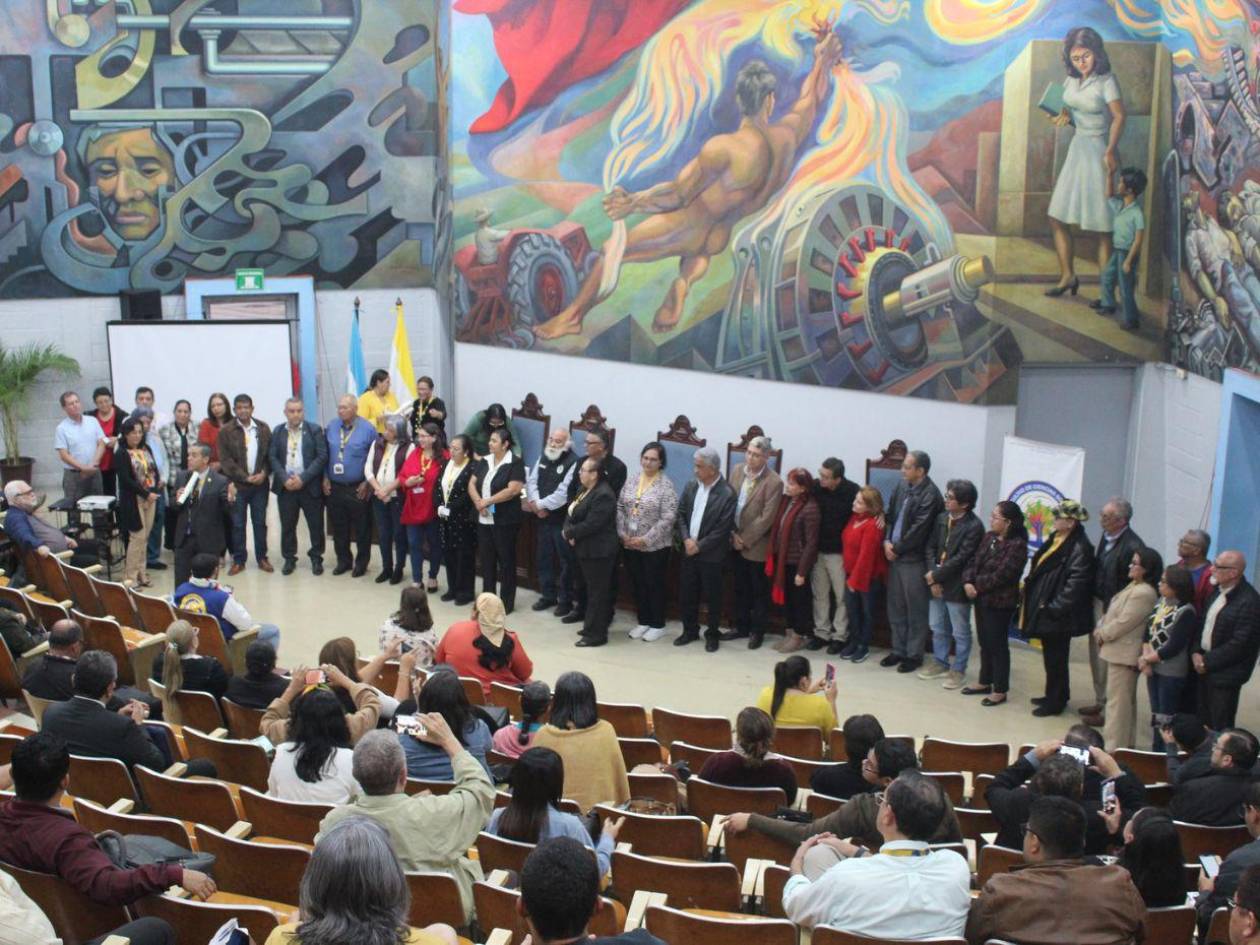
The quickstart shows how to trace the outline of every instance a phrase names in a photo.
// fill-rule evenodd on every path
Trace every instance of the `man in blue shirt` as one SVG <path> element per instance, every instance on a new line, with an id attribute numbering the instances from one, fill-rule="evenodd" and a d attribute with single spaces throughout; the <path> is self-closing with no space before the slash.
<path id="1" fill-rule="evenodd" d="M 338 418 L 327 426 L 328 458 L 323 486 L 337 561 L 333 574 L 340 575 L 352 569 L 351 538 L 358 546 L 353 560 L 352 578 L 365 575 L 371 554 L 370 490 L 365 478 L 365 466 L 367 455 L 376 438 L 375 426 L 357 415 L 358 404 L 355 397 L 347 394 L 339 399 L 337 410 Z"/>

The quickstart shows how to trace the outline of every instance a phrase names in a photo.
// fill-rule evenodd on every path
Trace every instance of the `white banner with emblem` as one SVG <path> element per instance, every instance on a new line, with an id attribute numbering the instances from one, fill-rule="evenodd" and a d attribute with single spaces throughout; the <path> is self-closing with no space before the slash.
<path id="1" fill-rule="evenodd" d="M 1033 554 L 1050 534 L 1054 507 L 1065 498 L 1080 500 L 1086 451 L 1082 448 L 1041 442 L 1008 435 L 1004 437 L 1000 495 L 1018 504 L 1024 513 L 1029 539 L 1029 555 Z"/>

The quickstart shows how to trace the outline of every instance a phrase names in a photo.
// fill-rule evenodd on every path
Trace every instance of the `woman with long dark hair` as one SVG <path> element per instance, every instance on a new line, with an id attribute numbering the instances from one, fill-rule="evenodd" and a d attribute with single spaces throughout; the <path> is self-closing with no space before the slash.
<path id="1" fill-rule="evenodd" d="M 1132 748 L 1135 742 L 1137 726 L 1136 707 L 1136 692 L 1139 675 L 1138 665 L 1143 637 L 1158 597 L 1156 588 L 1163 570 L 1162 557 L 1152 549 L 1141 546 L 1131 557 L 1128 569 L 1129 583 L 1113 596 L 1100 623 L 1093 632 L 1099 646 L 1099 656 L 1107 665 L 1106 706 L 1104 732 L 1105 748 L 1109 753 L 1118 748 Z"/>
<path id="2" fill-rule="evenodd" d="M 817 727 L 825 738 L 837 724 L 836 707 L 836 685 L 834 679 L 829 683 L 823 679 L 813 680 L 809 659 L 800 655 L 792 655 L 774 665 L 774 683 L 763 688 L 757 700 L 757 707 L 768 714 L 776 725 Z"/>
<path id="3" fill-rule="evenodd" d="M 375 694 L 379 703 L 380 717 L 387 720 L 393 716 L 398 707 L 398 700 L 376 687 L 375 683 L 387 661 L 399 657 L 401 649 L 401 641 L 396 641 L 384 651 L 375 655 L 365 666 L 359 668 L 357 648 L 350 637 L 339 637 L 328 641 L 321 648 L 318 659 L 321 667 L 330 666 L 335 667 L 350 685 L 344 685 L 330 680 L 331 687 L 347 713 L 355 712 L 355 704 L 351 687 L 356 684 L 369 686 Z"/>
<path id="4" fill-rule="evenodd" d="M 576 647 L 598 647 L 606 644 L 615 606 L 613 598 L 613 581 L 619 544 L 616 527 L 617 498 L 607 480 L 607 466 L 603 459 L 588 457 L 581 461 L 578 470 L 579 486 L 562 529 L 562 535 L 572 548 L 579 570 L 579 599 L 586 598 L 585 618 Z"/>
<path id="5" fill-rule="evenodd" d="M 437 590 L 437 578 L 442 558 L 442 550 L 436 493 L 444 459 L 444 446 L 441 430 L 431 422 L 421 426 L 414 446 L 402 467 L 400 475 L 403 499 L 401 521 L 406 533 L 406 544 L 409 551 L 413 584 L 420 587 L 422 579 L 427 592 L 432 593 Z M 423 578 L 425 556 L 428 558 L 428 580 Z"/>
<path id="6" fill-rule="evenodd" d="M 584 811 L 600 803 L 621 804 L 630 799 L 628 777 L 615 730 L 610 723 L 599 718 L 595 687 L 589 676 L 580 672 L 566 672 L 556 681 L 550 719 L 535 736 L 534 746 L 554 749 L 563 758 L 565 770 L 564 795 L 576 801 Z"/>
<path id="7" fill-rule="evenodd" d="M 842 532 L 842 553 L 845 570 L 845 600 L 850 629 L 850 643 L 840 652 L 840 658 L 859 664 L 867 659 L 873 631 L 876 598 L 887 573 L 888 563 L 882 550 L 885 530 L 883 497 L 879 490 L 869 486 L 860 487 L 852 505 L 852 513 Z"/>
<path id="8" fill-rule="evenodd" d="M 463 432 L 472 442 L 474 459 L 486 458 L 490 452 L 489 438 L 496 430 L 506 430 L 510 437 L 511 449 L 518 458 L 522 455 L 520 445 L 522 441 L 518 430 L 502 404 L 494 403 L 473 415 Z"/>
<path id="9" fill-rule="evenodd" d="M 784 641 L 773 648 L 780 652 L 791 653 L 809 643 L 813 650 L 822 647 L 813 637 L 813 596 L 810 581 L 810 574 L 817 557 L 820 516 L 817 500 L 813 497 L 814 480 L 805 468 L 794 468 L 784 478 L 784 489 L 770 533 L 765 571 L 770 580 L 771 600 L 784 608 L 787 633 Z"/>
<path id="10" fill-rule="evenodd" d="M 517 634 L 506 628 L 506 610 L 502 601 L 495 594 L 483 593 L 477 597 L 469 619 L 457 622 L 447 629 L 439 643 L 434 658 L 436 663 L 449 665 L 461 676 L 476 678 L 481 682 L 485 696 L 489 696 L 492 681 L 518 687 L 530 679 L 534 667 Z"/>
<path id="11" fill-rule="evenodd" d="M 506 807 L 495 810 L 486 829 L 489 834 L 522 843 L 537 844 L 558 836 L 570 837 L 582 843 L 596 855 L 601 877 L 609 872 L 611 855 L 624 817 L 609 820 L 602 828 L 598 843 L 592 843 L 590 832 L 578 816 L 559 810 L 565 779 L 564 761 L 558 753 L 548 748 L 536 747 L 522 753 L 513 767 L 510 779 L 511 799 Z"/>
<path id="12" fill-rule="evenodd" d="M 1196 589 L 1191 571 L 1179 565 L 1171 565 L 1165 569 L 1157 590 L 1161 596 L 1147 624 L 1143 639 L 1142 653 L 1138 662 L 1140 672 L 1146 675 L 1152 715 L 1152 750 L 1163 751 L 1165 745 L 1160 730 L 1171 723 L 1172 716 L 1177 712 L 1181 697 L 1190 669 L 1189 650 L 1198 626 L 1198 617 L 1195 605 Z"/>
<path id="13" fill-rule="evenodd" d="M 475 713 L 464 691 L 462 682 L 457 674 L 449 668 L 442 668 L 427 675 L 417 686 L 415 714 L 436 713 L 441 715 L 457 739 L 489 774 L 486 752 L 491 748 L 491 735 L 488 726 Z M 398 736 L 406 757 L 408 776 L 427 780 L 450 781 L 455 780 L 450 757 L 443 748 L 400 731 Z"/>
<path id="14" fill-rule="evenodd" d="M 465 434 L 458 434 L 449 442 L 449 456 L 438 477 L 434 499 L 437 516 L 442 558 L 446 565 L 447 591 L 440 596 L 443 601 L 453 601 L 459 605 L 471 603 L 475 592 L 475 565 L 477 534 L 477 513 L 468 487 L 476 464 L 472 459 L 472 442 Z"/>
<path id="15" fill-rule="evenodd" d="M 499 754 L 516 759 L 530 747 L 536 734 L 541 728 L 551 704 L 551 690 L 547 683 L 540 681 L 532 681 L 523 686 L 521 692 L 521 719 L 517 722 L 499 729 L 493 735 L 493 747 Z"/>
<path id="16" fill-rule="evenodd" d="M 219 463 L 217 441 L 218 435 L 222 428 L 234 420 L 229 400 L 223 392 L 214 392 L 209 396 L 206 411 L 206 418 L 202 420 L 198 428 L 197 442 L 210 447 L 211 453 L 211 468 L 218 471 Z"/>
<path id="17" fill-rule="evenodd" d="M 324 685 L 337 697 L 345 715 L 352 745 L 369 731 L 375 729 L 381 713 L 381 704 L 376 689 L 348 675 L 336 663 L 326 662 L 316 668 L 324 674 Z M 268 706 L 259 725 L 259 731 L 275 745 L 287 740 L 292 704 L 312 686 L 307 681 L 308 675 L 315 671 L 300 667 L 294 670 L 285 691 Z M 350 662 L 353 669 L 353 645 L 351 641 Z M 329 652 L 327 644 L 321 652 L 322 657 Z"/>
<path id="18" fill-rule="evenodd" d="M 962 572 L 963 589 L 968 599 L 974 601 L 980 658 L 980 668 L 976 685 L 961 689 L 963 695 L 983 695 L 982 706 L 990 707 L 1004 704 L 1008 699 L 1010 668 L 1009 629 L 1019 602 L 1019 581 L 1027 562 L 1027 536 L 1022 509 L 1015 502 L 1004 500 L 996 504 L 990 515 L 988 532 L 983 537 L 975 555 Z"/>
<path id="19" fill-rule="evenodd" d="M 145 431 L 141 420 L 130 417 L 120 425 L 120 441 L 115 453 L 114 466 L 118 482 L 117 523 L 127 538 L 123 577 L 124 581 L 131 581 L 138 587 L 145 588 L 153 586 L 146 569 L 146 545 L 149 533 L 154 523 L 158 494 L 162 486 L 156 460 L 145 439 Z"/>
<path id="20" fill-rule="evenodd" d="M 340 702 L 332 692 L 322 686 L 310 690 L 295 701 L 289 721 L 287 741 L 277 746 L 268 779 L 268 794 L 285 800 L 329 804 L 345 804 L 361 792 L 353 777 L 349 727 Z"/>
<path id="21" fill-rule="evenodd" d="M 1146 807 L 1137 811 L 1124 827 L 1124 846 L 1117 863 L 1129 871 L 1133 882 L 1148 909 L 1182 906 L 1186 901 L 1184 857 L 1179 833 L 1174 822 L 1167 812 L 1158 808 Z"/>

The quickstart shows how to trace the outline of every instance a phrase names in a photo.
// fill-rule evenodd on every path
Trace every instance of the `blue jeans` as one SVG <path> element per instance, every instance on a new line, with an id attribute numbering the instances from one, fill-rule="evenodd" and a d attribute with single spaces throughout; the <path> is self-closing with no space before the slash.
<path id="1" fill-rule="evenodd" d="M 246 522 L 247 512 L 252 521 L 256 560 L 260 561 L 267 557 L 267 529 L 266 516 L 270 493 L 268 484 L 266 482 L 256 485 L 237 485 L 237 501 L 232 507 L 233 557 L 234 563 L 243 564 L 247 561 Z"/>
<path id="2" fill-rule="evenodd" d="M 406 542 L 409 549 L 413 583 L 421 584 L 423 567 L 426 556 L 425 551 L 427 545 L 428 575 L 429 580 L 436 580 L 442 561 L 442 549 L 439 520 L 435 517 L 431 522 L 420 524 L 409 524 L 404 526 Z"/>
<path id="3" fill-rule="evenodd" d="M 378 542 L 382 558 L 382 569 L 384 573 L 392 573 L 396 570 L 401 570 L 405 563 L 408 544 L 406 530 L 400 520 L 403 499 L 396 497 L 386 504 L 373 496 L 371 500 L 372 511 L 376 523 Z"/>
<path id="4" fill-rule="evenodd" d="M 850 641 L 863 647 L 869 647 L 872 635 L 875 610 L 875 602 L 880 585 L 875 581 L 867 591 L 855 591 L 846 587 L 845 592 L 845 602 L 849 625 Z"/>
<path id="5" fill-rule="evenodd" d="M 1100 304 L 1108 308 L 1116 308 L 1116 291 L 1119 290 L 1123 324 L 1128 327 L 1137 327 L 1139 323 L 1139 313 L 1136 305 L 1134 292 L 1136 271 L 1125 273 L 1123 269 L 1123 263 L 1129 252 L 1129 248 L 1116 247 L 1100 276 Z"/>
<path id="6" fill-rule="evenodd" d="M 543 599 L 569 604 L 569 590 L 571 583 L 569 579 L 570 559 L 566 554 L 568 546 L 562 534 L 564 518 L 554 512 L 546 518 L 538 520 L 538 556 L 537 565 L 540 594 Z"/>
<path id="7" fill-rule="evenodd" d="M 153 524 L 148 537 L 146 549 L 146 562 L 155 562 L 160 560 L 162 548 L 163 528 L 167 503 L 164 486 L 158 492 Z"/>
<path id="8" fill-rule="evenodd" d="M 972 644 L 970 614 L 971 606 L 968 602 L 956 603 L 933 597 L 929 601 L 929 621 L 932 631 L 933 655 L 938 662 L 956 672 L 965 672 Z M 951 638 L 956 646 L 953 662 L 949 663 L 949 650 Z"/>
<path id="9" fill-rule="evenodd" d="M 1169 722 L 1172 715 L 1177 714 L 1182 692 L 1187 676 L 1161 675 L 1156 673 L 1147 678 L 1148 694 L 1152 712 L 1152 724 L 1153 750 L 1164 751 L 1164 742 L 1159 733 L 1159 727 Z"/>
<path id="10" fill-rule="evenodd" d="M 257 638 L 259 642 L 265 643 L 274 650 L 278 650 L 280 635 L 279 629 L 276 625 L 264 623 L 260 625 L 260 631 Z"/>

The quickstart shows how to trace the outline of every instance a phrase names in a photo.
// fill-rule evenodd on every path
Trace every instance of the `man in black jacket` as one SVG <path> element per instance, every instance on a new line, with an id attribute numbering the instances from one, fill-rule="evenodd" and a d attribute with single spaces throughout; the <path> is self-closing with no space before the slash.
<path id="1" fill-rule="evenodd" d="M 818 556 L 810 575 L 813 598 L 813 615 L 814 635 L 807 645 L 807 649 L 816 650 L 826 646 L 828 655 L 852 656 L 859 646 L 858 642 L 848 643 L 848 626 L 845 600 L 846 580 L 842 554 L 842 533 L 851 516 L 853 503 L 858 491 L 858 484 L 846 479 L 844 461 L 830 456 L 822 462 L 813 492 L 820 514 Z M 831 609 L 834 596 L 834 617 Z"/>
<path id="2" fill-rule="evenodd" d="M 66 619 L 55 622 L 48 637 L 49 650 L 38 661 L 31 664 L 23 677 L 22 688 L 37 698 L 58 702 L 70 700 L 74 694 L 73 678 L 78 661 L 83 652 L 83 632 L 77 621 Z M 148 709 L 148 717 L 157 720 L 162 718 L 162 702 L 148 693 L 128 687 L 117 687 L 105 706 L 111 711 L 120 711 L 132 701 L 142 702 Z"/>
<path id="3" fill-rule="evenodd" d="M 235 488 L 222 474 L 210 469 L 210 448 L 203 444 L 190 444 L 188 448 L 188 469 L 178 474 L 171 503 L 177 514 L 174 539 L 175 551 L 175 588 L 187 582 L 191 576 L 191 561 L 196 554 L 207 553 L 220 558 L 226 549 L 231 527 L 231 507 L 235 499 Z"/>
<path id="4" fill-rule="evenodd" d="M 929 535 L 926 551 L 926 572 L 923 577 L 931 595 L 929 602 L 929 622 L 932 632 L 933 660 L 918 674 L 919 678 L 931 679 L 949 674 L 942 687 L 952 690 L 962 688 L 971 648 L 971 604 L 963 588 L 962 573 L 974 557 L 985 534 L 985 526 L 973 512 L 979 493 L 969 480 L 949 480 L 946 487 L 945 509 L 937 518 Z M 951 641 L 954 645 L 953 660 L 949 656 Z"/>
<path id="5" fill-rule="evenodd" d="M 675 521 L 675 534 L 684 546 L 680 575 L 679 601 L 684 633 L 673 642 L 677 647 L 699 639 L 699 608 L 702 595 L 707 605 L 708 625 L 705 634 L 705 650 L 712 653 L 718 649 L 723 586 L 722 571 L 733 529 L 737 495 L 720 473 L 721 461 L 716 451 L 705 446 L 695 452 L 693 460 L 695 476 L 683 490 Z"/>
<path id="6" fill-rule="evenodd" d="M 914 672 L 922 665 L 928 634 L 928 614 L 930 594 L 924 579 L 926 546 L 932 526 L 944 506 L 940 491 L 928 476 L 931 460 L 926 452 L 915 450 L 907 454 L 902 465 L 903 480 L 894 490 L 887 513 L 888 531 L 884 547 L 885 556 L 890 563 L 887 597 L 888 616 L 892 634 L 892 651 L 879 665 L 886 667 L 897 666 L 900 673 Z"/>
<path id="7" fill-rule="evenodd" d="M 93 650 L 83 654 L 78 661 L 73 677 L 74 694 L 70 700 L 48 707 L 44 714 L 41 729 L 64 740 L 72 755 L 120 760 L 130 768 L 140 765 L 161 773 L 168 765 L 164 754 L 141 726 L 148 715 L 143 703 L 131 702 L 117 712 L 110 711 L 107 706 L 116 689 L 117 668 L 114 658 L 106 652 Z M 216 777 L 216 769 L 209 760 L 191 759 L 186 763 L 189 776 Z"/>
<path id="8" fill-rule="evenodd" d="M 1219 731 L 1234 725 L 1241 687 L 1250 679 L 1260 651 L 1260 595 L 1245 578 L 1246 560 L 1240 551 L 1226 550 L 1217 553 L 1212 576 L 1218 588 L 1208 601 L 1199 643 L 1192 652 L 1192 665 L 1199 678 L 1199 715 L 1210 728 Z"/>
<path id="9" fill-rule="evenodd" d="M 1234 728 L 1220 732 L 1214 743 L 1210 768 L 1186 778 L 1175 786 L 1168 812 L 1178 821 L 1210 826 L 1229 826 L 1243 823 L 1243 799 L 1252 778 L 1260 747 L 1255 736 L 1247 730 Z"/>
<path id="10" fill-rule="evenodd" d="M 1207 942 L 1206 932 L 1216 909 L 1225 906 L 1237 890 L 1242 873 L 1250 867 L 1260 866 L 1260 782 L 1250 780 L 1244 793 L 1242 805 L 1244 823 L 1253 841 L 1229 853 L 1220 865 L 1219 872 L 1214 880 L 1208 877 L 1201 871 L 1198 885 L 1199 897 L 1196 903 L 1201 933 L 1200 941 Z"/>
<path id="11" fill-rule="evenodd" d="M 284 407 L 286 422 L 275 426 L 272 431 L 268 457 L 272 480 L 271 489 L 276 495 L 281 527 L 282 575 L 292 574 L 296 567 L 297 551 L 297 525 L 300 512 L 305 519 L 310 539 L 309 555 L 312 573 L 318 575 L 323 573 L 322 561 L 326 545 L 324 522 L 324 499 L 322 491 L 322 479 L 328 456 L 327 438 L 320 426 L 304 421 L 304 403 L 298 398 L 289 398 Z"/>
<path id="12" fill-rule="evenodd" d="M 574 444 L 575 451 L 580 445 L 584 450 L 586 456 L 603 462 L 606 483 L 613 489 L 614 496 L 618 496 L 627 479 L 627 467 L 621 460 L 610 453 L 609 432 L 605 429 L 586 430 Z M 587 599 L 585 586 L 580 582 L 576 557 L 570 553 L 567 559 L 568 568 L 565 577 L 565 587 L 558 594 L 567 593 L 573 602 L 571 608 L 557 607 L 556 613 L 564 624 L 585 623 Z M 568 487 L 567 501 L 571 504 L 580 490 L 579 465 L 575 465 Z M 610 594 L 615 606 L 619 591 L 619 567 L 620 555 L 618 550 L 618 561 L 614 564 Z M 580 464 L 581 456 L 575 456 L 575 460 Z"/>
<path id="13" fill-rule="evenodd" d="M 1128 568 L 1134 552 L 1145 546 L 1144 542 L 1130 527 L 1133 510 L 1131 503 L 1122 497 L 1112 497 L 1103 507 L 1099 517 L 1102 533 L 1096 548 L 1093 591 L 1095 627 L 1099 624 L 1113 596 L 1128 583 Z M 1098 656 L 1099 643 L 1091 633 L 1089 637 L 1089 656 L 1095 703 L 1078 710 L 1087 724 L 1098 728 L 1104 721 L 1102 714 L 1106 699 L 1107 663 Z"/>

